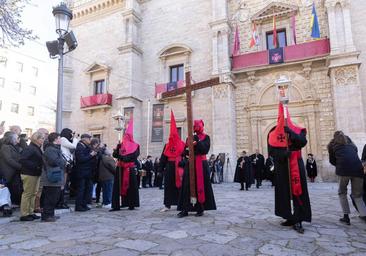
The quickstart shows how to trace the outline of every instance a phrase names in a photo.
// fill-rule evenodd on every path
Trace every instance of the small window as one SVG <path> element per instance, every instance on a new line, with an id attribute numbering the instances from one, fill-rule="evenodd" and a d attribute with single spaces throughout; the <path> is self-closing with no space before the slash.
<path id="1" fill-rule="evenodd" d="M 92 134 L 93 138 L 99 139 L 100 141 L 101 137 L 101 134 L 93 134 L 93 136 Z"/>
<path id="2" fill-rule="evenodd" d="M 283 47 L 287 46 L 286 30 L 284 29 L 280 29 L 282 30 L 276 30 L 277 32 L 277 44 L 279 47 Z M 268 50 L 273 49 L 275 48 L 273 44 L 273 31 L 269 31 L 267 32 L 266 33 L 266 40 L 267 48 Z"/>
<path id="3" fill-rule="evenodd" d="M 32 67 L 32 73 L 34 77 L 38 77 L 38 68 L 36 67 Z"/>
<path id="4" fill-rule="evenodd" d="M 18 72 L 23 72 L 23 63 L 19 62 L 16 62 L 16 68 Z"/>
<path id="5" fill-rule="evenodd" d="M 27 111 L 28 115 L 30 116 L 34 116 L 34 107 L 30 106 L 28 106 Z"/>
<path id="6" fill-rule="evenodd" d="M 13 87 L 14 91 L 20 92 L 21 90 L 21 83 L 19 82 L 14 82 Z"/>
<path id="7" fill-rule="evenodd" d="M 34 95 L 36 95 L 37 90 L 36 86 L 29 86 L 29 94 Z"/>
<path id="8" fill-rule="evenodd" d="M 7 58 L 3 56 L 0 56 L 0 67 L 1 67 L 5 68 L 7 65 Z"/>
<path id="9" fill-rule="evenodd" d="M 19 104 L 13 103 L 11 105 L 11 112 L 14 113 L 19 113 Z"/>
<path id="10" fill-rule="evenodd" d="M 182 80 L 184 80 L 184 66 L 182 63 L 181 65 L 171 66 L 170 69 L 170 82 L 176 82 Z"/>
<path id="11" fill-rule="evenodd" d="M 182 127 L 177 127 L 177 130 L 180 137 L 182 140 Z"/>
<path id="12" fill-rule="evenodd" d="M 103 94 L 105 91 L 105 80 L 97 80 L 99 81 L 95 81 L 94 84 L 94 95 Z"/>
<path id="13" fill-rule="evenodd" d="M 4 88 L 5 84 L 5 79 L 1 77 L 0 78 L 0 88 Z"/>
<path id="14" fill-rule="evenodd" d="M 25 133 L 26 133 L 28 138 L 30 138 L 32 136 L 33 132 L 34 131 L 30 128 L 25 128 Z"/>

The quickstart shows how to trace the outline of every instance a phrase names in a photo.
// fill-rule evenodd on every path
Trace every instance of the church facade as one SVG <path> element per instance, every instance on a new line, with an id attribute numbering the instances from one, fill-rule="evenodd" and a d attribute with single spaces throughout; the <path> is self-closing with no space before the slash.
<path id="1" fill-rule="evenodd" d="M 244 150 L 252 154 L 257 148 L 267 157 L 267 136 L 270 129 L 276 124 L 278 103 L 276 88 L 276 80 L 286 78 L 290 83 L 290 99 L 289 108 L 293 121 L 307 129 L 309 142 L 302 154 L 313 153 L 320 167 L 320 175 L 323 180 L 334 179 L 334 169 L 328 163 L 327 145 L 335 130 L 342 130 L 349 135 L 361 151 L 366 138 L 365 117 L 366 91 L 365 87 L 366 71 L 363 64 L 366 60 L 366 29 L 363 25 L 366 15 L 366 3 L 361 0 L 314 0 L 320 29 L 320 39 L 314 40 L 311 36 L 312 1 L 304 0 L 289 1 L 247 0 L 78 0 L 71 2 L 73 13 L 72 28 L 79 42 L 78 48 L 67 57 L 65 68 L 64 125 L 80 133 L 89 132 L 113 148 L 119 137 L 115 129 L 117 124 L 113 117 L 120 111 L 127 121 L 133 114 L 135 126 L 135 140 L 141 144 L 141 153 L 144 157 L 148 154 L 158 157 L 168 136 L 170 109 L 174 111 L 182 138 L 187 136 L 186 103 L 184 95 L 169 98 L 161 97 L 162 93 L 184 86 L 184 71 L 191 70 L 191 82 L 195 83 L 218 76 L 221 84 L 195 91 L 192 97 L 194 119 L 204 119 L 206 132 L 211 136 L 211 153 L 223 153 L 230 162 L 225 164 L 227 181 L 232 180 L 237 155 Z M 236 27 L 239 33 L 240 51 L 232 56 Z M 275 22 L 279 48 L 272 50 L 273 26 Z M 249 46 L 254 24 L 257 35 L 255 46 Z"/>

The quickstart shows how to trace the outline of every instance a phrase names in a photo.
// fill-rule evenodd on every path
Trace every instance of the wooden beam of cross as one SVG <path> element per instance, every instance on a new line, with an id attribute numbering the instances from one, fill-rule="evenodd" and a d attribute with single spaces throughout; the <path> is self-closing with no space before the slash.
<path id="1" fill-rule="evenodd" d="M 192 96 L 192 91 L 210 87 L 220 84 L 219 77 L 193 84 L 191 84 L 191 73 L 186 71 L 185 76 L 185 81 L 186 85 L 185 87 L 176 89 L 168 92 L 164 92 L 162 95 L 162 99 L 168 99 L 166 98 L 177 96 L 186 93 L 187 109 L 187 123 L 189 154 L 189 166 L 190 184 L 191 204 L 197 204 L 196 191 L 195 164 L 194 154 L 193 135 L 193 119 Z"/>

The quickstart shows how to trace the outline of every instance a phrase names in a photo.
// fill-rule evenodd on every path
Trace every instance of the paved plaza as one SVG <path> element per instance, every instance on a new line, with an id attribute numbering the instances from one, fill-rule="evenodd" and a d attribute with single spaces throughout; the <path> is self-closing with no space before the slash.
<path id="1" fill-rule="evenodd" d="M 253 189 L 249 191 L 238 191 L 238 184 L 228 183 L 214 185 L 216 199 L 218 210 L 205 213 L 203 217 L 190 216 L 181 220 L 176 217 L 176 211 L 161 213 L 163 191 L 155 188 L 140 189 L 141 203 L 142 207 L 135 211 L 124 210 L 111 213 L 106 209 L 93 209 L 86 213 L 66 213 L 61 215 L 61 219 L 55 223 L 43 223 L 36 221 L 29 223 L 23 223 L 18 221 L 6 222 L 2 218 L 0 224 L 0 256 L 12 255 L 103 255 L 134 256 L 138 255 L 201 256 L 272 255 L 366 255 L 366 224 L 360 220 L 355 212 L 352 213 L 351 226 L 342 225 L 338 220 L 341 215 L 337 194 L 337 185 L 333 183 L 321 183 L 309 184 L 313 213 L 313 224 L 304 224 L 305 234 L 301 235 L 290 229 L 279 225 L 281 219 L 273 215 L 273 190 L 266 182 L 261 189 Z"/>

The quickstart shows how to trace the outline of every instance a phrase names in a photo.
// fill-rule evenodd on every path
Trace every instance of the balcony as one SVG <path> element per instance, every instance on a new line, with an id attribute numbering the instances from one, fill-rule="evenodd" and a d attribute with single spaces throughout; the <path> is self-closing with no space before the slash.
<path id="1" fill-rule="evenodd" d="M 83 110 L 105 109 L 110 108 L 112 105 L 112 94 L 105 93 L 107 94 L 99 94 L 91 96 L 85 97 L 81 97 L 80 100 L 80 108 Z"/>
<path id="2" fill-rule="evenodd" d="M 155 96 L 157 99 L 161 99 L 161 97 L 162 93 L 184 87 L 185 86 L 185 82 L 184 80 L 180 80 L 176 82 L 165 83 L 159 84 L 155 84 Z"/>
<path id="3" fill-rule="evenodd" d="M 323 57 L 329 55 L 330 51 L 330 44 L 329 39 L 322 39 L 314 41 L 285 47 L 284 48 L 284 63 L 288 63 Z M 249 69 L 257 67 L 261 67 L 269 65 L 269 52 L 268 50 L 262 51 L 244 54 L 233 57 L 232 62 L 232 67 L 233 71 L 239 71 L 245 69 Z"/>

